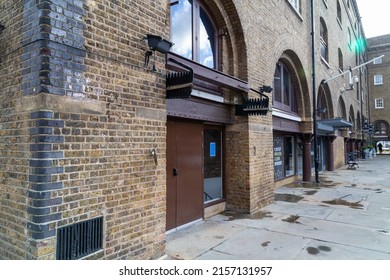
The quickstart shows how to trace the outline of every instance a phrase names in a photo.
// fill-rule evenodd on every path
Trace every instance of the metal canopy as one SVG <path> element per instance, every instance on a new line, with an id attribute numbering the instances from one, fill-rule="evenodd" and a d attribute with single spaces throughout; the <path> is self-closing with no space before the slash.
<path id="1" fill-rule="evenodd" d="M 353 124 L 341 118 L 335 118 L 331 119 L 327 119 L 319 120 L 317 122 L 317 126 L 318 130 L 322 133 L 330 133 L 335 131 L 336 129 L 343 128 L 353 127 Z"/>

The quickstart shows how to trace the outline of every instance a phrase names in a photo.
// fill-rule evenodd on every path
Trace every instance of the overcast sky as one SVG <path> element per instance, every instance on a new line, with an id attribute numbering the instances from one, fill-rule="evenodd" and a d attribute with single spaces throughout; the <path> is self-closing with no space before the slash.
<path id="1" fill-rule="evenodd" d="M 362 20 L 364 31 L 367 39 L 368 38 L 379 36 L 387 34 L 390 34 L 390 8 L 389 10 L 390 2 L 387 0 L 356 0 Z"/>

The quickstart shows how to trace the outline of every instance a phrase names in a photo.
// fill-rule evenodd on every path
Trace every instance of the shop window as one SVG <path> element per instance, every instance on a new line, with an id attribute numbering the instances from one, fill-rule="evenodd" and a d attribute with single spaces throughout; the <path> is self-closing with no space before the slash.
<path id="1" fill-rule="evenodd" d="M 294 86 L 290 72 L 287 68 L 282 62 L 277 63 L 274 75 L 274 92 L 273 90 L 274 95 L 273 106 L 276 108 L 286 111 L 297 113 L 297 107 Z"/>
<path id="2" fill-rule="evenodd" d="M 200 2 L 196 0 L 185 0 L 171 6 L 171 40 L 174 44 L 172 48 L 172 52 L 184 57 L 195 61 L 205 66 L 216 69 L 216 28 L 210 16 Z"/>
<path id="3" fill-rule="evenodd" d="M 297 154 L 296 152 L 297 148 L 297 144 L 294 136 L 282 135 L 274 135 L 274 180 L 280 180 L 287 177 L 295 175 L 297 171 L 296 170 Z M 302 158 L 302 154 L 300 154 L 300 158 Z M 302 149 L 297 150 L 303 150 Z"/>
<path id="4" fill-rule="evenodd" d="M 285 175 L 286 177 L 291 176 L 295 174 L 295 163 L 294 152 L 295 148 L 294 143 L 294 138 L 291 136 L 288 136 L 284 137 L 284 155 L 285 171 Z"/>

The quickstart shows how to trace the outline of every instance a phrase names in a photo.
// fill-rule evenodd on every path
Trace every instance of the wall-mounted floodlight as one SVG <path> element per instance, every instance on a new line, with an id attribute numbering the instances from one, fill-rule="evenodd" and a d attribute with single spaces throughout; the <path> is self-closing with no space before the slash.
<path id="1" fill-rule="evenodd" d="M 325 114 L 327 112 L 327 108 L 323 107 L 324 108 L 318 108 L 315 110 L 317 114 Z"/>
<path id="2" fill-rule="evenodd" d="M 274 89 L 270 86 L 268 86 L 264 85 L 260 87 L 260 92 L 262 93 L 266 92 L 267 93 L 271 93 L 273 90 Z"/>
<path id="3" fill-rule="evenodd" d="M 149 49 L 145 54 L 145 67 L 147 66 L 149 62 L 150 57 L 154 52 L 154 60 L 156 60 L 156 56 L 155 51 L 157 51 L 163 54 L 164 54 L 168 53 L 173 44 L 173 43 L 165 39 L 160 36 L 149 34 L 148 33 L 144 39 L 148 45 Z M 153 67 L 153 71 L 156 71 L 155 65 L 154 61 Z"/>

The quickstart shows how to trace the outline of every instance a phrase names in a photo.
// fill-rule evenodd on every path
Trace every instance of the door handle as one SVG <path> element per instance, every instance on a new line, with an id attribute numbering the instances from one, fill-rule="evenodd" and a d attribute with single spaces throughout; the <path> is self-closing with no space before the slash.
<path id="1" fill-rule="evenodd" d="M 175 168 L 173 168 L 173 176 L 178 176 L 178 170 Z"/>

